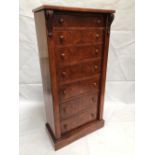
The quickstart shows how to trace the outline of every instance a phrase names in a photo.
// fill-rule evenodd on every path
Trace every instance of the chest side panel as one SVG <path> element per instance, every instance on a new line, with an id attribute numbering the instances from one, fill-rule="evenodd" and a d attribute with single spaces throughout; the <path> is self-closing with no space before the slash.
<path id="1" fill-rule="evenodd" d="M 36 31 L 37 35 L 38 45 L 39 52 L 40 64 L 42 78 L 43 88 L 44 97 L 45 103 L 46 117 L 47 121 L 51 128 L 55 136 L 55 125 L 54 116 L 53 103 L 52 88 L 51 79 L 52 77 L 50 71 L 49 55 L 48 52 L 47 38 L 46 33 L 46 28 L 44 11 L 42 11 L 34 14 L 35 18 Z"/>

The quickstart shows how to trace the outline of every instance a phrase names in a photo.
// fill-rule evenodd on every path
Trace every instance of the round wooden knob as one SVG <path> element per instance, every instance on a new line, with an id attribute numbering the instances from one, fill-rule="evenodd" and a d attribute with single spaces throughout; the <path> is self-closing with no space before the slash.
<path id="1" fill-rule="evenodd" d="M 99 68 L 98 67 L 96 64 L 94 67 L 95 70 Z"/>
<path id="2" fill-rule="evenodd" d="M 66 90 L 64 90 L 62 92 L 64 96 L 66 94 Z"/>
<path id="3" fill-rule="evenodd" d="M 66 76 L 66 72 L 62 72 L 62 76 L 65 77 Z"/>
<path id="4" fill-rule="evenodd" d="M 67 124 L 64 124 L 64 129 L 67 129 Z"/>
<path id="5" fill-rule="evenodd" d="M 91 113 L 91 116 L 93 119 L 95 115 L 93 114 L 95 113 Z"/>
<path id="6" fill-rule="evenodd" d="M 99 38 L 99 34 L 96 34 L 96 38 Z"/>
<path id="7" fill-rule="evenodd" d="M 63 108 L 63 112 L 66 113 L 66 108 Z"/>
<path id="8" fill-rule="evenodd" d="M 93 86 L 97 86 L 97 83 L 95 82 L 94 81 Z"/>
<path id="9" fill-rule="evenodd" d="M 59 21 L 61 24 L 64 23 L 64 19 L 62 18 L 61 17 Z"/>
<path id="10" fill-rule="evenodd" d="M 98 54 L 99 50 L 97 48 L 95 51 L 95 54 Z"/>
<path id="11" fill-rule="evenodd" d="M 61 58 L 63 58 L 64 60 L 65 54 L 63 53 L 61 53 Z"/>
<path id="12" fill-rule="evenodd" d="M 97 23 L 100 24 L 101 22 L 100 18 L 99 20 L 98 18 Z"/>
<path id="13" fill-rule="evenodd" d="M 93 98 L 92 96 L 92 102 L 96 101 L 95 100 L 94 96 Z"/>
<path id="14" fill-rule="evenodd" d="M 60 40 L 63 41 L 64 40 L 64 36 L 62 35 L 60 35 Z"/>

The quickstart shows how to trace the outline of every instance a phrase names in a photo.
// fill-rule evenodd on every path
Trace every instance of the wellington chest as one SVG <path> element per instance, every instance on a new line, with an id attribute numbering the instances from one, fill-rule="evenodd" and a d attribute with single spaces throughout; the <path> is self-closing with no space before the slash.
<path id="1" fill-rule="evenodd" d="M 110 31 L 111 24 L 114 18 L 114 10 L 109 10 L 78 8 L 64 7 L 44 5 L 33 10 L 34 14 L 39 51 L 40 62 L 42 79 L 46 114 L 47 121 L 46 126 L 48 132 L 54 144 L 56 150 L 100 128 L 104 125 L 103 113 L 106 73 L 108 54 Z"/>

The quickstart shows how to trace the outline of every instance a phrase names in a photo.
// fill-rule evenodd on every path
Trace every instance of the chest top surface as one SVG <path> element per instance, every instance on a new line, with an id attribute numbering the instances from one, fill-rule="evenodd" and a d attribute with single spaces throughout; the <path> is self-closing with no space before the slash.
<path id="1" fill-rule="evenodd" d="M 100 9 L 90 8 L 86 8 L 72 7 L 59 6 L 49 5 L 43 5 L 41 6 L 34 9 L 33 8 L 33 12 L 36 12 L 47 9 L 51 9 L 57 11 L 63 11 L 78 12 L 87 12 L 90 13 L 88 12 L 97 13 L 115 13 L 115 10 L 110 10 Z"/>

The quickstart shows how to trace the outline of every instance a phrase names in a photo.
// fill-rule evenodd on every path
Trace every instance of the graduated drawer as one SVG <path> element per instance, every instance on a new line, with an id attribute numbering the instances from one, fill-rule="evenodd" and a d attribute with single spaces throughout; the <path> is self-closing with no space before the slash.
<path id="1" fill-rule="evenodd" d="M 62 103 L 60 104 L 60 108 L 61 120 L 63 120 L 69 118 L 74 115 L 76 114 L 80 114 L 81 111 L 82 113 L 82 111 L 90 108 L 94 108 L 93 109 L 97 107 L 98 103 L 98 92 L 94 92 L 96 93 L 90 93 L 86 95 L 84 95 L 80 97 L 78 97 L 64 103 Z"/>
<path id="2" fill-rule="evenodd" d="M 64 45 L 62 46 L 66 45 L 71 44 L 71 45 L 87 43 L 102 43 L 103 41 L 103 31 L 105 30 L 101 29 L 76 29 L 72 30 L 58 31 L 54 31 L 54 40 L 56 45 Z"/>
<path id="3" fill-rule="evenodd" d="M 65 84 L 67 82 L 77 80 L 81 78 L 87 77 L 97 74 L 101 72 L 101 59 L 97 59 L 97 60 L 90 61 L 74 65 L 70 66 L 61 67 L 57 69 L 58 78 L 59 82 L 59 84 Z"/>
<path id="4" fill-rule="evenodd" d="M 70 64 L 79 63 L 79 62 L 84 60 L 86 59 L 90 59 L 94 58 L 101 57 L 103 47 L 102 44 L 98 44 L 100 45 L 86 45 L 76 46 L 62 47 L 56 48 L 57 60 L 60 66 L 61 65 Z"/>
<path id="5" fill-rule="evenodd" d="M 97 76 L 94 78 L 89 79 L 76 82 L 75 82 L 68 84 L 62 85 L 59 89 L 59 95 L 61 103 L 66 101 L 71 98 L 76 96 L 79 95 L 89 92 L 95 92 L 99 90 L 99 76 Z"/>
<path id="6" fill-rule="evenodd" d="M 76 115 L 72 117 L 71 117 L 68 119 L 61 121 L 61 130 L 62 134 L 66 132 L 70 131 L 87 123 L 93 121 L 97 119 L 97 106 L 96 106 L 93 108 L 88 109 L 83 112 Z"/>
<path id="7" fill-rule="evenodd" d="M 54 27 L 101 27 L 105 25 L 105 18 L 102 16 L 94 16 L 86 14 L 72 14 L 68 15 L 62 14 L 58 14 L 54 16 L 54 21 L 53 23 Z"/>

